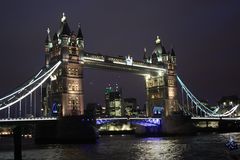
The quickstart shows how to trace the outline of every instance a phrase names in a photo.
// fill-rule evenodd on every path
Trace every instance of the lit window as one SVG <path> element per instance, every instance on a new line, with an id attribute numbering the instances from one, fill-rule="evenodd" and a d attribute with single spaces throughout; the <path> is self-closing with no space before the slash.
<path id="1" fill-rule="evenodd" d="M 62 75 L 62 69 L 59 69 L 59 75 Z"/>

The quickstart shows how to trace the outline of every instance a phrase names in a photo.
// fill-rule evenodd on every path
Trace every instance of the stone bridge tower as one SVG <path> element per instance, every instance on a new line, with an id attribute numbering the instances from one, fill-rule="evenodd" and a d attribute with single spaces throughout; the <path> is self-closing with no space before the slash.
<path id="1" fill-rule="evenodd" d="M 83 62 L 81 59 L 82 55 L 81 51 L 83 50 L 84 46 L 84 42 L 83 37 L 80 26 L 78 26 L 78 33 L 76 34 L 70 30 L 69 26 L 67 22 L 66 17 L 63 12 L 63 17 L 61 18 L 60 29 L 54 35 L 52 39 L 50 35 L 50 30 L 48 29 L 47 37 L 45 43 L 45 62 L 47 67 L 50 66 L 58 61 L 63 61 L 60 67 L 51 77 L 51 79 L 46 87 L 46 95 L 43 100 L 44 108 L 46 113 L 53 115 L 60 116 L 67 116 L 80 115 L 84 114 L 83 91 Z"/>
<path id="2" fill-rule="evenodd" d="M 173 48 L 171 52 L 167 52 L 161 42 L 160 38 L 157 35 L 157 38 L 155 42 L 155 47 L 152 53 L 149 57 L 147 57 L 146 48 L 144 51 L 144 60 L 146 63 L 150 63 L 159 66 L 163 66 L 166 70 L 166 72 L 160 72 L 157 74 L 150 74 L 145 77 L 146 86 L 147 98 L 147 103 L 146 112 L 148 117 L 158 116 L 162 116 L 166 117 L 171 116 L 173 112 L 178 112 L 177 100 L 176 67 L 176 57 Z"/>

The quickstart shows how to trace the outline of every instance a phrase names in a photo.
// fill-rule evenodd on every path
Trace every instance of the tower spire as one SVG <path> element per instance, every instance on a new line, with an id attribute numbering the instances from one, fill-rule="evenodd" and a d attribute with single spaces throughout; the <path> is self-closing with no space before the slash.
<path id="1" fill-rule="evenodd" d="M 50 44 L 51 42 L 50 29 L 48 27 L 47 29 L 47 36 L 45 42 L 48 46 L 49 42 Z"/>
<path id="2" fill-rule="evenodd" d="M 155 41 L 156 45 L 157 44 L 161 43 L 161 41 L 158 35 L 157 38 Z"/>
<path id="3" fill-rule="evenodd" d="M 80 38 L 78 39 L 83 40 L 83 37 L 81 29 L 80 23 L 78 23 L 78 31 L 77 38 Z"/>
<path id="4" fill-rule="evenodd" d="M 144 48 L 144 54 L 143 58 L 146 63 L 147 60 L 147 50 L 148 49 Z"/>
<path id="5" fill-rule="evenodd" d="M 59 38 L 60 36 L 61 35 L 68 35 L 68 37 L 71 33 L 71 31 L 66 20 L 66 16 L 64 12 L 63 12 L 61 20 L 61 23 L 60 28 L 57 34 Z"/>
<path id="6" fill-rule="evenodd" d="M 172 47 L 171 52 L 171 56 L 176 56 L 174 49 Z"/>
<path id="7" fill-rule="evenodd" d="M 62 14 L 61 22 L 62 22 L 66 21 L 66 17 L 64 11 Z"/>

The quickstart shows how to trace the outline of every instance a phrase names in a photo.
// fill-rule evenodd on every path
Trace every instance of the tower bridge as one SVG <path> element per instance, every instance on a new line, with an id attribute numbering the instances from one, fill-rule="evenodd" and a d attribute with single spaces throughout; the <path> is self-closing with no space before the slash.
<path id="1" fill-rule="evenodd" d="M 57 33 L 55 33 L 52 39 L 50 34 L 50 30 L 48 30 L 47 37 L 45 42 L 46 60 L 45 59 L 46 66 L 48 66 L 59 61 L 63 62 L 57 71 L 53 73 L 54 80 L 49 82 L 46 87 L 46 92 L 48 96 L 45 99 L 45 103 L 44 110 L 48 110 L 50 106 L 57 106 L 59 115 L 63 116 L 80 115 L 84 114 L 83 89 L 83 71 L 84 67 L 96 68 L 121 71 L 137 74 L 145 76 L 147 98 L 147 108 L 146 112 L 148 117 L 153 116 L 153 107 L 160 107 L 164 108 L 164 115 L 169 116 L 174 112 L 178 111 L 177 102 L 176 70 L 176 57 L 174 51 L 167 52 L 161 42 L 160 38 L 158 36 L 155 42 L 155 48 L 151 55 L 147 55 L 146 50 L 144 50 L 143 60 L 136 60 L 129 55 L 125 57 L 117 57 L 91 53 L 84 50 L 84 40 L 80 25 L 77 34 L 74 34 L 70 29 L 65 15 L 62 16 L 60 28 Z"/>
<path id="2" fill-rule="evenodd" d="M 79 25 L 77 34 L 73 33 L 68 24 L 66 16 L 63 14 L 59 30 L 52 36 L 49 28 L 47 31 L 47 36 L 45 42 L 45 65 L 38 73 L 25 83 L 6 96 L 0 98 L 0 112 L 5 115 L 9 121 L 13 117 L 10 111 L 15 110 L 18 112 L 15 117 L 21 119 L 30 115 L 37 118 L 36 112 L 37 102 L 40 102 L 41 112 L 41 116 L 47 117 L 52 116 L 60 118 L 63 117 L 80 116 L 84 115 L 84 101 L 83 78 L 88 75 L 83 75 L 84 68 L 94 68 L 118 71 L 122 71 L 143 76 L 145 80 L 146 96 L 147 105 L 146 110 L 147 117 L 145 119 L 154 117 L 154 108 L 163 108 L 163 119 L 170 119 L 178 113 L 183 112 L 185 116 L 214 118 L 219 117 L 228 117 L 234 115 L 239 106 L 234 106 L 226 112 L 221 112 L 218 110 L 212 110 L 198 100 L 177 75 L 176 70 L 176 56 L 174 50 L 166 51 L 158 35 L 155 42 L 155 47 L 151 53 L 147 53 L 146 49 L 144 49 L 142 60 L 137 60 L 129 55 L 124 56 L 111 56 L 98 53 L 92 53 L 84 49 L 84 38 Z M 177 99 L 177 87 L 181 92 L 181 99 Z M 173 121 L 177 122 L 177 120 L 173 118 Z M 36 99 L 40 96 L 40 100 Z M 165 124 L 170 126 L 173 124 Z M 36 113 L 31 113 L 32 110 Z M 182 122 L 179 121 L 178 125 Z"/>

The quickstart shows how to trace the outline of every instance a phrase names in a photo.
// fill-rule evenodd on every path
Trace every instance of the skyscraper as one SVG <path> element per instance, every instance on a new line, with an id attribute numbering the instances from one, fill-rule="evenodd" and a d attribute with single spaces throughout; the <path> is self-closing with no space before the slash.
<path id="1" fill-rule="evenodd" d="M 106 114 L 111 117 L 116 117 L 123 116 L 123 111 L 124 113 L 123 109 L 122 96 L 122 90 L 120 89 L 119 88 L 117 84 L 116 84 L 115 88 L 113 88 L 109 85 L 110 86 L 106 87 L 105 92 L 105 98 L 106 110 Z"/>
<path id="2" fill-rule="evenodd" d="M 136 116 L 138 114 L 137 111 L 137 102 L 136 98 L 124 98 L 124 116 Z"/>

